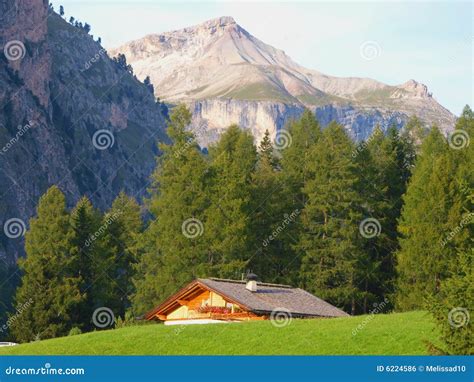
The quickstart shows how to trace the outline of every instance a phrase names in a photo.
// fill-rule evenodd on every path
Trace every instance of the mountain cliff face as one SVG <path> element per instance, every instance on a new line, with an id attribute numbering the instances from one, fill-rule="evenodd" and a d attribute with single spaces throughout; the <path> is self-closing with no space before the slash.
<path id="1" fill-rule="evenodd" d="M 0 257 L 11 263 L 21 253 L 22 243 L 21 233 L 9 232 L 6 222 L 20 218 L 20 231 L 33 214 L 39 198 L 50 185 L 57 184 L 65 193 L 70 207 L 85 193 L 101 209 L 107 208 L 121 189 L 140 199 L 145 191 L 157 152 L 156 143 L 165 140 L 165 122 L 161 105 L 156 103 L 154 97 L 144 85 L 110 59 L 105 50 L 84 31 L 69 24 L 48 8 L 47 1 L 30 0 L 0 1 L 0 48 Z"/>
<path id="2" fill-rule="evenodd" d="M 400 128 L 410 116 L 415 114 L 428 123 L 435 123 L 445 130 L 451 129 L 455 120 L 454 115 L 437 103 L 424 85 L 412 80 L 398 86 L 390 86 L 374 80 L 365 78 L 342 78 L 329 76 L 300 66 L 283 52 L 266 44 L 254 37 L 241 27 L 230 17 L 221 17 L 196 26 L 161 34 L 150 35 L 112 50 L 110 54 L 124 53 L 138 76 L 142 79 L 149 75 L 156 89 L 156 95 L 171 103 L 182 102 L 188 103 L 194 111 L 194 128 L 204 145 L 215 139 L 219 132 L 231 123 L 239 123 L 242 127 L 251 129 L 257 139 L 261 138 L 266 128 L 274 135 L 282 128 L 287 120 L 299 115 L 305 107 L 313 110 L 323 124 L 334 118 L 345 126 L 354 139 L 366 139 L 376 123 L 385 128 L 394 122 Z"/>

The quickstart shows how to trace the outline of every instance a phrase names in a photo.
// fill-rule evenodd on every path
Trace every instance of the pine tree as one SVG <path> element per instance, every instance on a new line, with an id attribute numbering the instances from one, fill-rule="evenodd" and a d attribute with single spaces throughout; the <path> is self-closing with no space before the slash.
<path id="1" fill-rule="evenodd" d="M 417 116 L 412 116 L 408 121 L 404 127 L 402 136 L 406 140 L 415 148 L 419 147 L 420 145 L 429 134 L 430 130 L 427 126 L 423 124 L 421 120 Z"/>
<path id="2" fill-rule="evenodd" d="M 299 278 L 297 274 L 301 264 L 301 253 L 294 249 L 300 239 L 299 236 L 302 231 L 301 222 L 301 214 L 307 201 L 307 197 L 303 191 L 305 184 L 311 176 L 307 165 L 312 159 L 312 152 L 314 147 L 321 138 L 322 133 L 319 124 L 310 110 L 306 109 L 298 120 L 290 121 L 287 128 L 288 133 L 291 138 L 291 143 L 285 149 L 281 150 L 281 179 L 283 186 L 281 205 L 284 214 L 291 216 L 297 215 L 285 229 L 283 238 L 281 238 L 282 244 L 289 258 L 291 258 L 288 268 L 288 278 L 286 282 L 293 284 L 299 283 Z"/>
<path id="3" fill-rule="evenodd" d="M 357 191 L 358 180 L 358 169 L 351 156 L 355 147 L 341 126 L 331 123 L 325 130 L 315 146 L 311 149 L 307 166 L 308 175 L 303 189 L 307 202 L 302 214 L 303 231 L 297 248 L 303 253 L 301 272 L 302 283 L 305 289 L 336 305 L 355 313 L 357 302 L 364 297 L 364 285 L 359 283 L 364 277 L 362 264 L 368 263 L 361 248 L 361 239 L 359 233 L 359 225 L 362 219 L 361 208 L 362 200 Z"/>
<path id="4" fill-rule="evenodd" d="M 401 235 L 400 244 L 400 249 L 397 253 L 397 269 L 398 273 L 396 302 L 399 309 L 415 309 L 424 307 L 427 298 L 439 292 L 441 283 L 448 275 L 451 267 L 456 260 L 456 244 L 461 238 L 457 235 L 449 245 L 444 244 L 446 234 L 459 224 L 462 219 L 463 209 L 462 195 L 459 182 L 455 181 L 459 166 L 458 153 L 450 149 L 446 141 L 437 128 L 434 126 L 421 145 L 420 150 L 407 191 L 404 197 L 404 205 L 398 229 Z"/>
<path id="5" fill-rule="evenodd" d="M 245 270 L 249 260 L 258 248 L 253 247 L 252 218 L 252 176 L 257 160 L 256 148 L 253 143 L 253 138 L 249 132 L 242 130 L 236 125 L 231 125 L 215 145 L 210 147 L 209 151 L 211 162 L 210 172 L 211 180 L 209 192 L 210 198 L 210 205 L 206 212 L 207 228 L 206 237 L 209 244 L 209 254 L 212 258 L 213 272 L 217 277 L 238 278 Z"/>
<path id="6" fill-rule="evenodd" d="M 103 233 L 100 237 L 101 254 L 98 264 L 98 279 L 96 283 L 95 302 L 95 307 L 105 306 L 111 309 L 116 317 L 124 317 L 126 311 L 130 306 L 130 299 L 134 291 L 133 285 L 134 267 L 137 262 L 138 244 L 142 227 L 141 212 L 140 207 L 134 198 L 127 196 L 124 192 L 120 192 L 103 218 L 102 223 Z"/>
<path id="7" fill-rule="evenodd" d="M 474 310 L 474 251 L 471 247 L 470 251 L 459 253 L 457 256 L 458 262 L 457 266 L 447 279 L 442 281 L 439 293 L 430 300 L 430 310 L 433 314 L 438 324 L 444 344 L 443 351 L 448 354 L 455 355 L 474 355 L 474 331 L 472 321 L 472 313 Z"/>
<path id="8" fill-rule="evenodd" d="M 26 306 L 22 311 L 21 318 L 17 318 L 12 325 L 12 334 L 19 342 L 29 341 L 39 338 L 43 339 L 56 337 L 67 334 L 71 326 L 71 315 L 77 308 L 83 298 L 80 291 L 80 278 L 70 273 L 72 258 L 69 253 L 69 249 L 72 233 L 64 196 L 57 186 L 52 186 L 40 199 L 37 209 L 37 217 L 30 219 L 30 228 L 26 235 L 25 244 L 26 258 L 19 262 L 21 269 L 24 273 L 20 286 L 16 294 L 16 309 Z"/>
<path id="9" fill-rule="evenodd" d="M 213 274 L 222 277 L 238 277 L 244 271 L 252 252 L 256 249 L 252 244 L 251 222 L 252 202 L 251 204 L 252 190 L 251 180 L 256 161 L 256 149 L 254 145 L 252 136 L 246 131 L 241 130 L 237 125 L 231 125 L 216 144 L 210 147 L 209 151 L 211 160 L 210 169 L 211 180 L 209 189 L 210 205 L 206 213 L 208 224 L 207 236 L 209 241 L 209 253 L 212 259 L 213 269 Z"/>
<path id="10" fill-rule="evenodd" d="M 312 149 L 321 137 L 321 130 L 319 125 L 313 114 L 307 108 L 299 120 L 290 122 L 288 128 L 288 132 L 291 137 L 291 144 L 282 151 L 282 161 L 281 159 L 284 180 L 286 185 L 288 198 L 291 198 L 291 207 L 302 209 L 305 203 L 305 196 L 302 190 L 308 177 L 308 170 L 306 165 L 311 159 Z"/>
<path id="11" fill-rule="evenodd" d="M 275 154 L 275 150 L 271 141 L 270 134 L 268 130 L 266 130 L 262 139 L 259 146 L 258 159 L 260 164 L 269 164 L 274 169 L 278 169 L 280 164 L 278 158 Z"/>
<path id="12" fill-rule="evenodd" d="M 19 283 L 19 275 L 15 266 L 6 263 L 0 259 L 0 332 L 0 341 L 9 339 L 9 331 L 7 323 L 9 312 L 13 312 L 13 298 L 16 288 Z"/>
<path id="13" fill-rule="evenodd" d="M 73 326 L 80 328 L 83 332 L 92 329 L 90 324 L 94 307 L 94 284 L 96 276 L 96 266 L 98 259 L 98 253 L 100 253 L 96 240 L 96 232 L 98 232 L 101 217 L 99 212 L 95 210 L 91 203 L 87 197 L 82 197 L 78 202 L 71 213 L 70 221 L 72 232 L 69 251 L 71 256 L 71 269 L 72 273 L 80 278 L 80 291 L 83 296 L 83 300 L 78 308 L 73 313 L 72 321 L 74 322 Z"/>
<path id="14" fill-rule="evenodd" d="M 472 170 L 474 166 L 474 146 L 470 141 L 474 134 L 474 116 L 470 108 L 466 106 L 456 124 L 456 128 L 449 139 L 451 140 L 450 153 L 458 164 L 455 175 L 454 184 L 450 191 L 452 196 L 456 192 L 458 203 L 453 203 L 450 214 L 457 215 L 458 210 L 462 210 L 462 219 L 457 225 L 452 227 L 450 232 L 445 234 L 442 245 L 457 256 L 452 260 L 453 264 L 446 279 L 441 281 L 440 292 L 431 297 L 429 307 L 436 319 L 445 344 L 443 351 L 449 354 L 474 354 L 474 332 L 472 322 L 472 317 L 474 309 L 474 252 L 473 248 L 474 228 L 474 174 Z M 454 135 L 462 140 L 456 143 Z"/>
<path id="15" fill-rule="evenodd" d="M 146 76 L 145 80 L 144 78 L 144 84 L 148 90 L 151 94 L 154 94 L 154 87 L 149 76 Z"/>
<path id="16" fill-rule="evenodd" d="M 166 286 L 167 276 L 161 271 L 165 268 L 161 262 L 162 258 L 159 251 L 156 239 L 156 230 L 150 226 L 143 234 L 141 238 L 140 247 L 140 256 L 137 263 L 134 266 L 134 275 L 133 280 L 134 292 L 131 297 L 131 308 L 134 314 L 138 316 L 142 315 L 150 310 L 167 297 L 163 291 Z"/>
<path id="17" fill-rule="evenodd" d="M 185 284 L 198 277 L 212 276 L 210 269 L 214 260 L 210 255 L 206 236 L 209 229 L 205 212 L 209 204 L 209 197 L 207 187 L 209 176 L 207 163 L 192 135 L 187 129 L 191 121 L 191 113 L 183 104 L 173 108 L 168 127 L 168 135 L 172 141 L 171 145 L 162 144 L 160 148 L 163 153 L 158 161 L 158 165 L 152 176 L 152 185 L 148 202 L 148 208 L 153 217 L 143 237 L 140 260 L 136 267 L 137 274 L 133 281 L 137 291 L 133 297 L 133 308 L 135 313 L 140 314 L 153 306 Z M 212 237 L 212 231 L 208 234 Z"/>
<path id="18" fill-rule="evenodd" d="M 360 201 L 361 220 L 360 225 L 362 230 L 367 219 L 373 219 L 376 230 L 376 235 L 361 236 L 362 249 L 366 256 L 363 263 L 359 264 L 362 278 L 362 288 L 365 294 L 357 310 L 362 313 L 367 313 L 372 304 L 380 302 L 383 298 L 384 293 L 387 289 L 387 275 L 383 274 L 382 263 L 391 263 L 388 257 L 391 252 L 389 247 L 390 241 L 387 235 L 386 225 L 388 224 L 387 213 L 390 207 L 387 196 L 388 190 L 385 180 L 384 167 L 392 158 L 382 147 L 384 143 L 384 135 L 381 129 L 377 125 L 367 142 L 361 142 L 353 153 L 357 167 L 358 180 L 355 185 Z"/>
<path id="19" fill-rule="evenodd" d="M 291 248 L 285 248 L 285 229 L 295 218 L 294 214 L 285 222 L 285 209 L 282 180 L 280 176 L 278 159 L 275 154 L 274 149 L 267 130 L 259 146 L 257 167 L 253 175 L 252 217 L 254 238 L 250 239 L 255 243 L 257 250 L 254 256 L 250 259 L 249 268 L 264 280 L 270 282 L 290 282 L 292 265 L 297 263 L 292 264 Z"/>
<path id="20" fill-rule="evenodd" d="M 397 221 L 400 216 L 402 203 L 401 198 L 406 189 L 406 182 L 409 174 L 411 151 L 411 146 L 400 137 L 395 127 L 389 128 L 386 137 L 380 128 L 376 127 L 367 142 L 362 142 L 354 153 L 360 170 L 359 194 L 363 200 L 363 213 L 365 217 L 375 219 L 380 226 L 380 231 L 376 236 L 364 241 L 364 250 L 368 256 L 368 261 L 364 268 L 366 272 L 366 292 L 362 310 L 365 314 L 371 304 L 382 301 L 393 292 L 393 284 L 395 280 L 395 263 L 394 254 L 398 247 Z M 374 301 L 367 300 L 370 296 Z"/>
<path id="21" fill-rule="evenodd" d="M 387 137 L 390 142 L 392 149 L 396 152 L 395 159 L 400 173 L 397 176 L 397 183 L 401 188 L 397 193 L 402 194 L 406 191 L 406 187 L 411 176 L 416 156 L 416 145 L 414 141 L 410 136 L 408 131 L 399 131 L 395 126 L 391 126 L 387 132 Z M 403 202 L 400 198 L 397 203 L 400 210 Z M 398 176 L 402 179 L 399 182 Z"/>

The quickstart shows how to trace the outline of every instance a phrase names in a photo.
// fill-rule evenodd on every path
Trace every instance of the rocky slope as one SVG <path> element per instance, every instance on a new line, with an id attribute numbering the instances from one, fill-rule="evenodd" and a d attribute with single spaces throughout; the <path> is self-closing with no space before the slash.
<path id="1" fill-rule="evenodd" d="M 22 246 L 21 232 L 34 212 L 39 198 L 50 185 L 57 184 L 65 193 L 70 207 L 82 195 L 88 195 L 96 206 L 106 209 L 121 189 L 140 198 L 145 191 L 157 152 L 156 143 L 165 140 L 165 119 L 162 113 L 162 107 L 144 85 L 110 59 L 104 49 L 83 30 L 72 26 L 48 9 L 47 1 L 33 0 L 0 1 L 0 48 L 0 257 L 11 263 L 20 254 Z M 14 231 L 15 225 L 7 226 L 13 220 L 20 231 Z"/>
<path id="2" fill-rule="evenodd" d="M 140 79 L 150 75 L 156 95 L 171 103 L 184 102 L 189 103 L 194 111 L 194 127 L 203 144 L 209 143 L 230 123 L 239 123 L 242 127 L 251 129 L 259 140 L 266 129 L 273 133 L 282 128 L 287 120 L 300 114 L 305 107 L 311 108 L 324 124 L 334 118 L 345 126 L 355 139 L 366 139 L 376 123 L 385 128 L 394 123 L 401 127 L 410 115 L 415 114 L 428 123 L 436 123 L 445 130 L 452 128 L 455 119 L 454 115 L 437 103 L 424 85 L 412 80 L 398 86 L 390 86 L 374 80 L 365 78 L 343 78 L 328 76 L 314 70 L 307 69 L 297 64 L 282 51 L 267 45 L 250 34 L 236 23 L 231 17 L 221 17 L 193 27 L 167 33 L 150 35 L 112 50 L 110 54 L 124 53 Z"/>

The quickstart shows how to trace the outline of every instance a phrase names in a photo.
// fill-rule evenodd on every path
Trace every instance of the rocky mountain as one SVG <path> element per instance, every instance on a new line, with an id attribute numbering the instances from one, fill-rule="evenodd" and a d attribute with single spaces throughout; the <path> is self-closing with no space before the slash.
<path id="1" fill-rule="evenodd" d="M 155 87 L 155 94 L 170 103 L 184 102 L 189 104 L 193 111 L 193 126 L 202 144 L 206 145 L 213 140 L 231 123 L 236 123 L 245 128 L 251 129 L 257 139 L 261 138 L 266 128 L 273 134 L 282 128 L 288 119 L 298 116 L 305 107 L 310 108 L 324 125 L 334 119 L 344 125 L 355 139 L 367 139 L 376 123 L 385 128 L 394 123 L 401 128 L 409 116 L 416 115 L 427 123 L 435 123 L 443 129 L 448 130 L 454 125 L 455 116 L 437 102 L 428 91 L 426 86 L 413 80 L 397 86 L 392 86 L 367 78 L 343 78 L 330 76 L 303 67 L 295 62 L 282 51 L 264 43 L 239 26 L 232 17 L 221 17 L 196 26 L 161 34 L 153 34 L 111 50 L 112 56 L 123 52 L 141 80 L 149 75 Z"/>
<path id="2" fill-rule="evenodd" d="M 23 232 L 35 210 L 39 198 L 51 184 L 57 184 L 66 195 L 68 203 L 71 207 L 81 195 L 86 195 L 101 209 L 107 208 L 121 189 L 140 199 L 146 189 L 157 151 L 156 142 L 166 140 L 163 105 L 155 102 L 155 98 L 144 84 L 110 58 L 105 50 L 82 28 L 71 25 L 49 9 L 47 0 L 1 0 L 0 5 L 0 204 L 0 258 L 11 263 L 21 253 Z"/>

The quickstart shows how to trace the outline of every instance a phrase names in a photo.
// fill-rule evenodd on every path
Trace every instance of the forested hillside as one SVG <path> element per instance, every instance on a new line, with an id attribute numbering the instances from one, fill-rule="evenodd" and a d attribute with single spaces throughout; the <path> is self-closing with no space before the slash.
<path id="1" fill-rule="evenodd" d="M 67 207 L 71 207 L 86 194 L 98 209 L 105 210 L 122 189 L 140 199 L 146 191 L 147 181 L 154 167 L 154 156 L 158 154 L 157 142 L 166 140 L 166 106 L 156 100 L 148 86 L 136 79 L 128 66 L 109 57 L 98 37 L 92 37 L 89 24 L 72 20 L 68 22 L 50 8 L 47 1 L 33 0 L 15 0 L 0 3 L 0 43 L 1 48 L 0 69 L 0 227 L 0 322 L 6 321 L 6 313 L 11 307 L 12 290 L 17 286 L 20 274 L 15 262 L 24 255 L 24 234 L 30 218 L 34 215 L 40 196 L 52 185 L 57 185 L 65 195 Z"/>
<path id="2" fill-rule="evenodd" d="M 393 127 L 385 134 L 378 128 L 367 141 L 355 144 L 337 122 L 322 129 L 310 111 L 306 111 L 301 118 L 290 123 L 272 143 L 267 133 L 257 148 L 251 135 L 237 126 L 230 126 L 208 153 L 203 153 L 188 129 L 192 114 L 183 104 L 173 109 L 167 131 L 172 143 L 159 145 L 161 150 L 143 211 L 133 198 L 121 193 L 106 213 L 100 213 L 85 196 L 72 210 L 68 209 L 61 188 L 53 185 L 41 198 L 26 237 L 26 258 L 19 263 L 24 275 L 16 295 L 16 310 L 28 304 L 11 328 L 11 336 L 21 341 L 55 337 L 104 327 L 96 315 L 97 310 L 107 311 L 111 325 L 116 318 L 128 322 L 141 315 L 189 281 L 198 277 L 240 278 L 242 274 L 253 270 L 264 281 L 297 285 L 354 315 L 395 310 L 399 311 L 430 308 L 442 327 L 447 352 L 470 352 L 472 348 L 472 327 L 468 314 L 472 307 L 472 236 L 473 146 L 468 142 L 474 128 L 474 115 L 467 105 L 458 121 L 456 130 L 446 138 L 435 128 L 427 129 L 414 117 L 402 133 Z"/>

